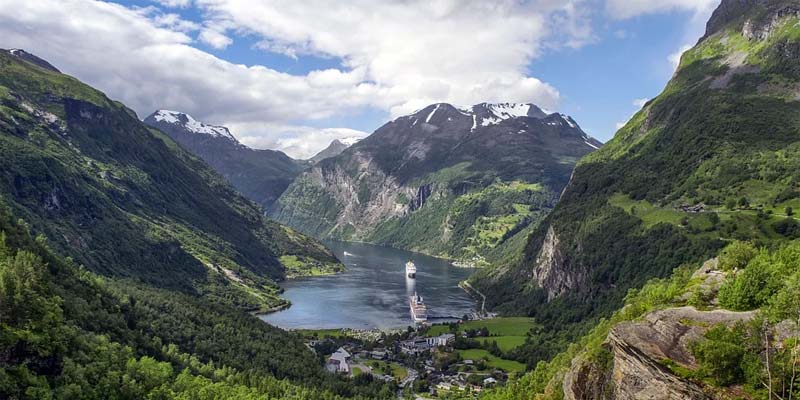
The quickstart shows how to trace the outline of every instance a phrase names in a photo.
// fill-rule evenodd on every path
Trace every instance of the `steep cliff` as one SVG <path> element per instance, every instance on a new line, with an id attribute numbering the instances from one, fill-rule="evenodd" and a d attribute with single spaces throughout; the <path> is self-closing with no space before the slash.
<path id="1" fill-rule="evenodd" d="M 274 217 L 304 232 L 327 238 L 369 241 L 454 258 L 466 263 L 478 265 L 485 264 L 487 258 L 499 258 L 514 251 L 501 251 L 506 245 L 521 248 L 526 234 L 549 212 L 567 181 L 577 159 L 599 147 L 600 143 L 586 135 L 570 117 L 555 113 L 548 114 L 531 104 L 480 104 L 463 110 L 448 104 L 435 104 L 388 123 L 338 156 L 324 160 L 295 180 L 277 202 Z"/>
<path id="2" fill-rule="evenodd" d="M 699 311 L 690 306 L 656 311 L 645 316 L 642 321 L 622 323 L 611 329 L 605 345 L 611 354 L 610 363 L 603 366 L 578 358 L 564 378 L 563 387 L 565 398 L 570 400 L 601 399 L 633 400 L 658 399 L 703 399 L 722 398 L 698 383 L 680 376 L 673 371 L 676 366 L 689 370 L 695 370 L 699 367 L 690 349 L 690 345 L 702 339 L 711 327 L 721 324 L 729 326 L 748 321 L 754 317 L 754 312 L 734 312 L 721 310 L 709 311 Z M 602 372 L 604 366 L 608 371 Z"/>

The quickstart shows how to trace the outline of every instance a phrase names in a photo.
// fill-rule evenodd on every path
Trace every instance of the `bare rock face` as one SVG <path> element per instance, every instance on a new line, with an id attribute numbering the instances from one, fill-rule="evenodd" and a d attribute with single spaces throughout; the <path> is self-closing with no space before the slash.
<path id="1" fill-rule="evenodd" d="M 613 390 L 613 383 L 608 369 L 582 358 L 574 359 L 570 370 L 565 374 L 563 384 L 564 398 L 567 400 L 604 400 L 612 398 Z"/>
<path id="2" fill-rule="evenodd" d="M 800 4 L 792 0 L 723 0 L 721 4 L 714 12 L 707 25 L 706 33 L 702 40 L 724 29 L 731 24 L 738 23 L 745 38 L 761 40 L 767 38 L 779 21 L 785 17 L 800 15 Z M 746 15 L 756 15 L 756 18 L 742 18 Z"/>
<path id="3" fill-rule="evenodd" d="M 689 345 L 698 340 L 712 327 L 719 324 L 731 325 L 753 318 L 755 312 L 734 312 L 723 310 L 699 311 L 692 307 L 679 307 L 654 312 L 645 316 L 642 321 L 620 323 L 609 332 L 606 343 L 613 355 L 611 370 L 606 372 L 601 367 L 576 358 L 564 381 L 565 399 L 665 400 L 670 399 L 714 399 L 714 395 L 706 392 L 702 386 L 675 375 L 662 361 L 669 360 L 682 367 L 690 369 L 697 369 L 697 362 L 689 350 Z"/>
<path id="4" fill-rule="evenodd" d="M 582 275 L 572 272 L 569 266 L 569 262 L 561 250 L 559 238 L 552 225 L 548 229 L 545 239 L 536 259 L 533 271 L 533 278 L 538 286 L 546 290 L 548 295 L 548 301 L 553 299 L 570 290 L 577 288 L 582 280 Z"/>

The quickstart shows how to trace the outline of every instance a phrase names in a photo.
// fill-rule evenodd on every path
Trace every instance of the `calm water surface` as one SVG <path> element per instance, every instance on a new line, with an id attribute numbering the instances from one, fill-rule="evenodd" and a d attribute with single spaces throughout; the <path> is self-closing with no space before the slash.
<path id="1" fill-rule="evenodd" d="M 347 271 L 336 275 L 305 278 L 288 281 L 281 284 L 285 289 L 284 297 L 292 302 L 292 307 L 283 311 L 261 316 L 268 323 L 287 329 L 308 328 L 390 328 L 405 327 L 412 324 L 407 298 L 416 291 L 425 299 L 432 322 L 436 322 L 438 317 L 458 317 L 475 310 L 475 301 L 456 285 L 471 274 L 474 270 L 454 267 L 448 261 L 410 252 L 366 244 L 333 242 L 326 244 L 347 267 Z M 417 266 L 417 279 L 406 278 L 404 264 L 411 259 Z"/>

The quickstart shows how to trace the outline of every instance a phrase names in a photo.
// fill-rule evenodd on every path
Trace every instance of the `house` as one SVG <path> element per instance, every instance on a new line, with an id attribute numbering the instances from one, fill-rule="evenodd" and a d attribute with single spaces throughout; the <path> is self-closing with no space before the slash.
<path id="1" fill-rule="evenodd" d="M 467 359 L 463 361 L 464 365 L 474 365 L 474 361 L 470 359 Z"/>
<path id="2" fill-rule="evenodd" d="M 352 357 L 350 353 L 343 348 L 339 348 L 338 350 L 329 357 L 326 363 L 326 368 L 329 372 L 336 373 L 343 373 L 350 374 L 350 368 L 349 363 Z"/>
<path id="3" fill-rule="evenodd" d="M 429 350 L 431 346 L 430 346 L 425 338 L 417 338 L 415 339 L 407 340 L 400 342 L 401 351 L 408 354 L 414 354 L 425 351 Z"/>
<path id="4" fill-rule="evenodd" d="M 497 384 L 497 380 L 496 379 L 492 377 L 489 377 L 483 380 L 483 386 L 486 387 L 491 386 Z"/>
<path id="5" fill-rule="evenodd" d="M 431 347 L 447 346 L 451 344 L 455 341 L 455 335 L 451 333 L 447 333 L 434 337 L 426 338 L 426 343 Z"/>
<path id="6" fill-rule="evenodd" d="M 371 358 L 378 360 L 383 360 L 387 358 L 387 351 L 376 350 L 371 352 L 370 353 Z"/>

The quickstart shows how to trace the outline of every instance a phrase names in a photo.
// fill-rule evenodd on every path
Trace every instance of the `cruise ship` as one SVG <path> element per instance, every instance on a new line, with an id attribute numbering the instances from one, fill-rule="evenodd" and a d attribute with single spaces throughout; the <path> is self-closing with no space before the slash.
<path id="1" fill-rule="evenodd" d="M 424 302 L 422 297 L 415 292 L 413 296 L 410 296 L 409 302 L 410 306 L 410 311 L 412 319 L 415 323 L 423 323 L 427 321 L 427 308 Z"/>
<path id="2" fill-rule="evenodd" d="M 411 261 L 409 261 L 405 264 L 405 268 L 407 277 L 411 278 L 415 278 L 416 274 L 416 268 L 415 264 Z"/>

